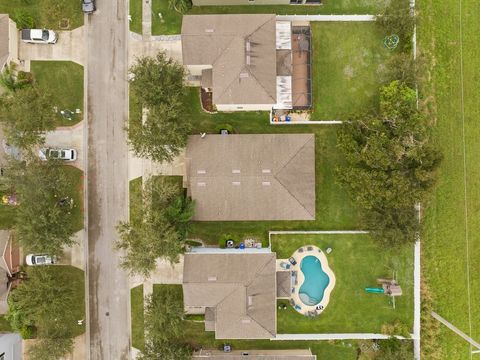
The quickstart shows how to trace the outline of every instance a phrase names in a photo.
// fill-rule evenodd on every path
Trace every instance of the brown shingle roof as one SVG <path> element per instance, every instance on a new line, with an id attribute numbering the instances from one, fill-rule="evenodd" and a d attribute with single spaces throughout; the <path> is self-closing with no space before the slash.
<path id="1" fill-rule="evenodd" d="M 216 339 L 256 339 L 261 338 L 268 339 L 274 337 L 276 333 L 276 302 L 275 253 L 249 254 L 186 254 L 184 260 L 184 273 L 183 282 L 184 302 L 186 309 L 215 308 L 215 323 Z M 213 318 L 209 316 L 209 322 Z"/>
<path id="2" fill-rule="evenodd" d="M 202 359 L 207 360 L 316 360 L 316 356 L 312 354 L 310 350 L 301 349 L 297 350 L 235 350 L 230 353 L 226 353 L 218 350 L 201 350 L 193 354 L 193 359 L 198 360 Z"/>
<path id="3" fill-rule="evenodd" d="M 252 14 L 244 15 L 238 14 L 236 15 L 188 15 L 183 17 L 182 28 L 182 44 L 183 64 L 188 65 L 212 65 L 213 100 L 214 104 L 276 104 L 276 32 L 275 28 L 276 16 L 272 14 Z"/>
<path id="4" fill-rule="evenodd" d="M 264 134 L 260 135 L 208 135 L 203 138 L 199 136 L 190 136 L 187 146 L 187 178 L 190 194 L 196 203 L 194 220 L 206 221 L 277 220 L 315 220 L 315 140 L 313 134 Z"/>

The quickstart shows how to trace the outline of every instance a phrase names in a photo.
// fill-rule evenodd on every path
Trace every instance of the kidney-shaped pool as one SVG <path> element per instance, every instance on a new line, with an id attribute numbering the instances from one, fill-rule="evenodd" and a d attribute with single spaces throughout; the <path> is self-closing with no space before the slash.
<path id="1" fill-rule="evenodd" d="M 299 296 L 303 303 L 311 306 L 319 304 L 323 298 L 325 290 L 328 286 L 330 282 L 330 279 L 326 272 L 322 268 L 321 260 L 315 256 L 310 255 L 303 258 L 301 264 L 301 271 L 303 272 L 305 279 L 299 290 Z"/>

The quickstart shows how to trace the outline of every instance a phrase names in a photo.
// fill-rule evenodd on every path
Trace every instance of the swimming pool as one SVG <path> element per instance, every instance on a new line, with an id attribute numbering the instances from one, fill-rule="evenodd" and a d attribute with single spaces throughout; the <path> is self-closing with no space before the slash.
<path id="1" fill-rule="evenodd" d="M 330 282 L 330 278 L 322 268 L 322 264 L 318 257 L 310 255 L 302 259 L 300 268 L 304 275 L 305 279 L 299 290 L 299 296 L 302 302 L 306 305 L 313 306 L 319 304 L 322 300 L 324 296 L 324 293 Z"/>

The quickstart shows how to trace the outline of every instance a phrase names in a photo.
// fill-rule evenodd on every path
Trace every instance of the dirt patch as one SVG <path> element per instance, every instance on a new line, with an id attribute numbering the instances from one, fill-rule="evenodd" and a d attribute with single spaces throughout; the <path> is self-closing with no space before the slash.
<path id="1" fill-rule="evenodd" d="M 215 110 L 213 104 L 213 94 L 212 92 L 208 92 L 201 88 L 201 103 L 203 110 L 207 111 L 208 112 L 214 112 Z"/>

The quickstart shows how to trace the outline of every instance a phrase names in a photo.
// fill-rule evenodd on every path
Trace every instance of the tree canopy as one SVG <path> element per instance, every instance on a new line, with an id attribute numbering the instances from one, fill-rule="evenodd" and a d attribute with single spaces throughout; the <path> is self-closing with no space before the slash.
<path id="1" fill-rule="evenodd" d="M 337 169 L 338 178 L 362 210 L 366 227 L 372 230 L 374 238 L 391 245 L 414 241 L 418 223 L 414 207 L 417 202 L 424 200 L 435 181 L 435 171 L 441 159 L 441 155 L 429 139 L 428 121 L 416 107 L 416 96 L 415 91 L 399 81 L 394 81 L 381 89 L 379 112 L 353 117 L 343 125 L 339 135 L 338 144 L 346 159 L 345 164 Z"/>
<path id="2" fill-rule="evenodd" d="M 48 131 L 54 130 L 56 125 L 55 114 L 50 99 L 50 95 L 35 86 L 30 86 L 17 89 L 14 93 L 5 95 L 0 98 L 0 120 L 5 126 L 5 132 L 7 139 L 11 144 L 23 149 L 27 149 L 44 142 L 43 134 Z"/>
<path id="3" fill-rule="evenodd" d="M 115 248 L 125 250 L 126 254 L 122 258 L 122 267 L 128 270 L 133 274 L 140 274 L 147 277 L 151 271 L 155 269 L 157 258 L 164 258 L 173 263 L 178 262 L 179 256 L 183 251 L 188 225 L 194 210 L 194 205 L 191 199 L 185 197 L 181 188 L 176 184 L 163 177 L 148 178 L 143 187 L 141 196 L 142 202 L 138 210 L 138 219 L 133 219 L 128 222 L 120 222 L 118 226 L 119 238 L 115 244 Z"/>
<path id="4" fill-rule="evenodd" d="M 83 307 L 83 293 L 78 293 L 83 290 L 83 284 L 78 285 L 79 275 L 83 278 L 83 271 L 64 266 L 45 267 L 27 267 L 27 276 L 9 296 L 9 309 L 6 317 L 13 329 L 24 335 L 34 332 L 38 341 L 30 351 L 32 358 L 39 359 L 58 359 L 73 349 L 73 336 L 78 335 L 78 320 L 83 319 L 84 314 L 74 310 L 78 308 L 77 303 L 81 302 Z M 34 329 L 29 331 L 25 329 Z"/>
<path id="5" fill-rule="evenodd" d="M 389 1 L 381 14 L 377 16 L 376 24 L 383 28 L 387 36 L 394 35 L 398 35 L 400 40 L 399 49 L 406 52 L 411 50 L 415 19 L 414 15 L 410 8 L 410 5 L 408 1 Z"/>
<path id="6" fill-rule="evenodd" d="M 187 360 L 191 359 L 191 349 L 183 343 L 181 338 L 184 313 L 181 287 L 168 285 L 163 285 L 158 289 L 154 288 L 153 294 L 148 297 L 145 308 L 145 347 L 139 359 L 146 360 L 154 359 L 175 360 Z"/>
<path id="7" fill-rule="evenodd" d="M 160 53 L 155 57 L 141 57 L 130 69 L 131 76 L 130 85 L 130 97 L 140 109 L 146 109 L 145 118 L 142 119 L 143 111 L 131 112 L 129 124 L 127 128 L 130 145 L 137 156 L 150 158 L 156 161 L 171 161 L 185 147 L 191 127 L 190 117 L 185 115 L 185 87 L 184 82 L 185 72 L 182 66 L 175 61 L 169 58 L 164 53 Z"/>
<path id="8" fill-rule="evenodd" d="M 28 164 L 11 160 L 6 171 L 6 181 L 16 192 L 19 204 L 16 219 L 16 238 L 21 246 L 25 247 L 26 251 L 54 254 L 60 254 L 65 246 L 71 246 L 75 242 L 72 237 L 74 232 L 71 208 L 72 191 L 78 190 L 72 188 L 63 166 L 53 160 L 45 161 L 33 158 Z"/>

